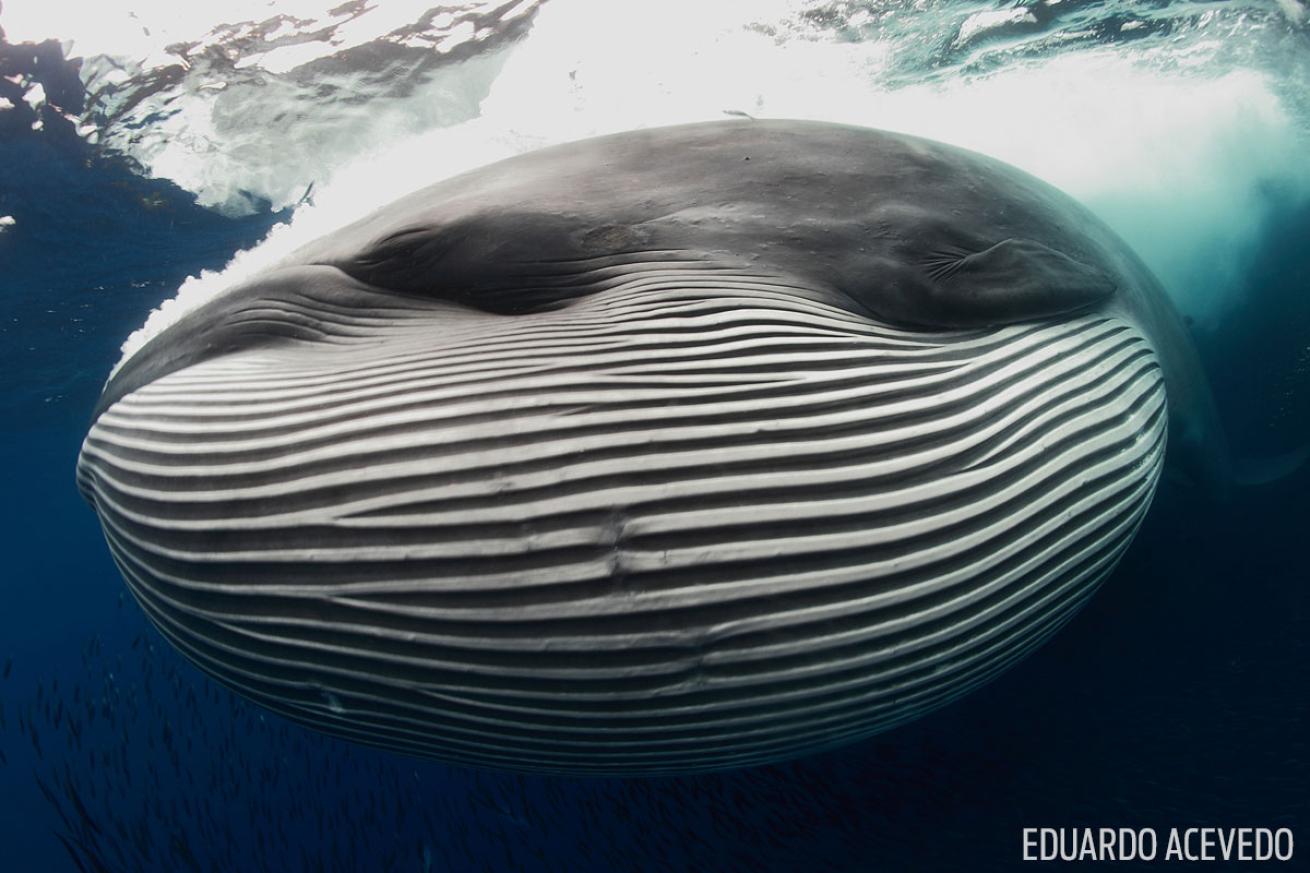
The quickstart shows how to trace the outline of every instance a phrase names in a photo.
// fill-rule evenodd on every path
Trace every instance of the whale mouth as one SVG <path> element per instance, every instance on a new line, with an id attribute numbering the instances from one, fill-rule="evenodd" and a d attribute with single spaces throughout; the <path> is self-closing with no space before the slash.
<path id="1" fill-rule="evenodd" d="M 344 309 L 306 298 L 242 317 L 276 326 L 268 340 L 150 367 L 105 403 L 83 444 L 77 474 L 131 591 L 165 635 L 201 668 L 268 707 L 326 731 L 397 750 L 486 766 L 575 773 L 670 773 L 775 761 L 871 734 L 945 704 L 984 682 L 1042 642 L 1081 605 L 1124 552 L 1150 502 L 1163 460 L 1166 400 L 1157 356 L 1136 327 L 1105 312 L 968 331 L 912 331 L 888 326 L 781 280 L 658 264 L 625 267 L 570 303 L 514 316 L 432 299 Z"/>

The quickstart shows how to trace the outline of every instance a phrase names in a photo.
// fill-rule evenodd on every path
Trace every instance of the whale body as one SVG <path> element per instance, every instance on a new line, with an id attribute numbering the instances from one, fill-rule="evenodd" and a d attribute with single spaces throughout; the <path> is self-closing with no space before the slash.
<path id="1" fill-rule="evenodd" d="M 107 383 L 79 457 L 77 475 L 130 590 L 159 630 L 201 669 L 269 708 L 340 737 L 450 761 L 521 770 L 608 774 L 680 773 L 775 761 L 853 741 L 922 715 L 978 687 L 1038 646 L 1077 611 L 1123 555 L 1152 500 L 1170 433 L 1197 434 L 1212 426 L 1213 409 L 1184 330 L 1156 281 L 1122 241 L 1071 198 L 1013 167 L 965 150 L 904 135 L 828 123 L 734 120 L 617 134 L 532 152 L 432 185 L 310 245 L 182 317 L 125 360 Z M 1192 471 L 1214 467 L 1204 439 L 1178 441 Z"/>

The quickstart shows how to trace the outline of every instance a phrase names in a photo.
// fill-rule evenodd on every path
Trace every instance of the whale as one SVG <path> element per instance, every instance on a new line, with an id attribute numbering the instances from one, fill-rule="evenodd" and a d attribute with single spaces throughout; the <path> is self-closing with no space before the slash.
<path id="1" fill-rule="evenodd" d="M 77 480 L 129 590 L 161 634 L 203 671 L 267 708 L 314 728 L 362 743 L 471 766 L 580 775 L 672 775 L 776 762 L 854 742 L 933 712 L 985 684 L 1051 638 L 1111 574 L 1141 525 L 1166 466 L 1195 481 L 1223 481 L 1226 451 L 1205 379 L 1183 322 L 1141 259 L 1089 210 L 1047 183 L 991 157 L 914 136 L 823 122 L 735 118 L 608 135 L 529 152 L 430 185 L 315 241 L 185 313 L 125 357 L 105 385 L 77 460 Z"/>

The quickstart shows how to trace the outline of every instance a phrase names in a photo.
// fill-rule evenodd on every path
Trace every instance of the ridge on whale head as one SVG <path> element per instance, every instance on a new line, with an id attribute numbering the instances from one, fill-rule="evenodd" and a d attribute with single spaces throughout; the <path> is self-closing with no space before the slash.
<path id="1" fill-rule="evenodd" d="M 616 134 L 527 153 L 435 184 L 296 251 L 275 267 L 192 310 L 125 359 L 106 386 L 79 461 L 79 479 L 134 595 L 165 634 L 203 669 L 274 709 L 340 735 L 396 749 L 491 766 L 572 772 L 671 773 L 777 760 L 868 735 L 949 702 L 1021 657 L 1072 615 L 1123 553 L 1149 504 L 1163 461 L 1166 416 L 1171 456 L 1192 477 L 1224 482 L 1226 454 L 1194 350 L 1159 285 L 1125 244 L 1075 201 L 1020 170 L 972 152 L 910 136 L 815 122 L 735 120 Z"/>

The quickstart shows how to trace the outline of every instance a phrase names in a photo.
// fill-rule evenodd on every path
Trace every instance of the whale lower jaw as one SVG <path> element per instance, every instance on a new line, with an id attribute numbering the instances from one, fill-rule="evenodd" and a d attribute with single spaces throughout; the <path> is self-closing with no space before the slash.
<path id="1" fill-rule="evenodd" d="M 718 275 L 705 282 L 650 279 L 598 292 L 556 310 L 515 317 L 425 304 L 423 315 L 315 310 L 305 316 L 342 327 L 321 341 L 286 339 L 173 371 L 111 404 L 89 430 L 78 464 L 79 484 L 97 509 L 115 559 L 147 615 L 181 651 L 225 684 L 294 719 L 354 740 L 454 761 L 520 770 L 644 774 L 705 770 L 778 760 L 866 736 L 939 707 L 993 677 L 1048 637 L 1077 610 L 1125 550 L 1150 502 L 1162 464 L 1166 414 L 1162 376 L 1153 351 L 1131 324 L 1107 314 L 948 334 L 900 331 L 769 282 Z"/>

